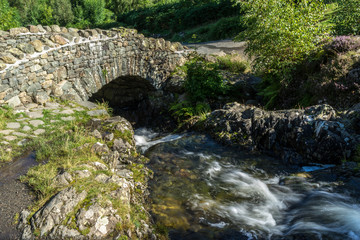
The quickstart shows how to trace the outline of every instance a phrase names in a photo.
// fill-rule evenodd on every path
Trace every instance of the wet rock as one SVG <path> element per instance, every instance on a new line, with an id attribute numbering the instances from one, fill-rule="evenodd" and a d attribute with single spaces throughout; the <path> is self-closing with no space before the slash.
<path id="1" fill-rule="evenodd" d="M 223 109 L 216 110 L 209 115 L 204 124 L 206 129 L 217 139 L 226 144 L 240 146 L 247 149 L 256 149 L 266 153 L 271 153 L 282 158 L 283 162 L 291 164 L 303 164 L 309 162 L 332 163 L 339 163 L 345 154 L 347 158 L 351 156 L 360 140 L 360 136 L 345 127 L 335 110 L 330 105 L 320 105 L 311 107 L 305 110 L 296 109 L 275 111 L 266 111 L 262 109 L 237 103 L 227 104 Z"/>
<path id="2" fill-rule="evenodd" d="M 57 194 L 46 204 L 37 212 L 34 215 L 31 219 L 31 223 L 33 227 L 39 229 L 41 236 L 43 236 L 48 233 L 57 225 L 61 224 L 61 223 L 71 211 L 73 211 L 74 207 L 84 200 L 87 194 L 86 191 L 79 193 L 73 188 L 71 187 L 62 191 Z"/>

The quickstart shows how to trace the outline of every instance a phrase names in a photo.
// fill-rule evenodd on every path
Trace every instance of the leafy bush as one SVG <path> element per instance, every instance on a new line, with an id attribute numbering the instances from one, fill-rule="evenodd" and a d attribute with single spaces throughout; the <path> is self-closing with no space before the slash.
<path id="1" fill-rule="evenodd" d="M 171 105 L 169 111 L 170 111 L 172 116 L 176 119 L 178 123 L 180 123 L 189 119 L 192 117 L 197 116 L 202 116 L 206 114 L 211 111 L 209 104 L 205 103 L 196 103 L 195 106 L 192 102 L 188 101 L 179 101 L 181 102 L 176 102 Z"/>
<path id="2" fill-rule="evenodd" d="M 247 51 L 251 57 L 255 57 L 254 68 L 257 72 L 263 74 L 262 92 L 267 102 L 267 107 L 273 107 L 281 87 L 289 84 L 292 79 L 292 73 L 296 69 L 297 65 L 302 63 L 311 53 L 321 48 L 321 43 L 325 36 L 329 31 L 327 24 L 320 24 L 324 18 L 326 6 L 321 0 L 306 1 L 306 0 L 297 1 L 283 0 L 247 0 L 240 2 L 241 7 L 245 12 L 244 20 L 247 28 L 239 35 L 238 39 L 247 40 Z"/>
<path id="3" fill-rule="evenodd" d="M 11 28 L 17 27 L 20 25 L 19 16 L 17 10 L 9 6 L 9 4 L 7 0 L 0 0 L 0 29 L 5 30 L 7 30 Z"/>
<path id="4" fill-rule="evenodd" d="M 219 95 L 223 95 L 226 93 L 227 89 L 221 76 L 219 73 L 218 65 L 215 63 L 206 62 L 203 58 L 198 56 L 194 56 L 192 60 L 191 60 L 185 64 L 186 68 L 187 78 L 186 76 L 185 88 L 191 102 L 195 103 L 199 102 L 203 102 L 208 99 L 216 99 Z"/>
<path id="5" fill-rule="evenodd" d="M 359 0 L 337 0 L 338 6 L 337 10 L 333 13 L 331 21 L 335 24 L 335 34 L 340 35 L 359 35 L 360 33 L 360 4 Z"/>

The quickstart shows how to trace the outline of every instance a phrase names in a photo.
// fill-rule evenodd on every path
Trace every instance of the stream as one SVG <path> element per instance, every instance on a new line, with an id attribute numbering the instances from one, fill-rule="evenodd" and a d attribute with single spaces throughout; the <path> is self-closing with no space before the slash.
<path id="1" fill-rule="evenodd" d="M 360 204 L 345 193 L 336 188 L 336 183 L 316 181 L 307 177 L 312 171 L 332 166 L 315 166 L 293 167 L 285 166 L 276 159 L 258 154 L 249 153 L 235 149 L 222 146 L 213 141 L 210 137 L 199 133 L 175 134 L 164 136 L 143 128 L 135 130 L 135 138 L 138 149 L 150 159 L 148 167 L 154 171 L 154 178 L 150 182 L 151 212 L 157 224 L 168 228 L 170 239 L 337 239 L 360 239 Z"/>

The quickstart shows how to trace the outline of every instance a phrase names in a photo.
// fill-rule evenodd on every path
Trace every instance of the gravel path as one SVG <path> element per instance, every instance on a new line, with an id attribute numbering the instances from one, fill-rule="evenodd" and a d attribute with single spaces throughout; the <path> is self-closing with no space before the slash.
<path id="1" fill-rule="evenodd" d="M 31 153 L 25 157 L 19 159 L 4 166 L 0 168 L 0 220 L 0 239 L 20 239 L 20 233 L 21 232 L 17 231 L 14 219 L 15 215 L 20 212 L 27 207 L 33 202 L 34 198 L 27 186 L 19 181 L 19 177 L 27 172 L 29 168 L 36 165 L 37 163 L 35 160 L 35 154 Z"/>
<path id="2" fill-rule="evenodd" d="M 247 58 L 244 52 L 246 46 L 246 42 L 235 42 L 231 40 L 219 40 L 221 41 L 207 42 L 195 44 L 187 44 L 186 46 L 190 48 L 195 49 L 199 53 L 209 55 L 209 54 L 216 55 L 235 54 L 233 53 L 238 54 L 247 59 Z"/>

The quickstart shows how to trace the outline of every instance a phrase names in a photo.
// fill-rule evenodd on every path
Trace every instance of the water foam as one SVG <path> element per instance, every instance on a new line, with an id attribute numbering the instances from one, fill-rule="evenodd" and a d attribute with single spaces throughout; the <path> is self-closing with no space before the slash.
<path id="1" fill-rule="evenodd" d="M 175 134 L 171 134 L 164 137 L 156 140 L 151 140 L 158 136 L 158 134 L 150 130 L 143 128 L 139 129 L 135 131 L 134 139 L 135 137 L 136 146 L 139 147 L 141 152 L 143 153 L 148 149 L 151 147 L 160 143 L 169 142 L 177 140 L 182 138 L 184 135 Z"/>

